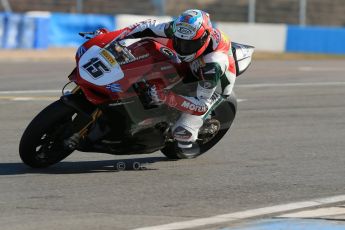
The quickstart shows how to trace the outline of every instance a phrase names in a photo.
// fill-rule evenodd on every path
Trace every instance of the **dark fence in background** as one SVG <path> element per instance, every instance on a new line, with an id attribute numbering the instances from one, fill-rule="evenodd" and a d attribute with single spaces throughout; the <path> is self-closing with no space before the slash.
<path id="1" fill-rule="evenodd" d="M 214 21 L 246 22 L 273 23 L 300 24 L 315 25 L 328 25 L 345 26 L 345 0 L 0 0 L 0 11 L 11 10 L 14 12 L 39 11 L 72 12 L 106 14 L 127 14 L 150 15 L 160 15 L 165 14 L 173 16 L 178 14 L 187 9 L 194 8 L 198 8 L 206 11 L 210 13 Z"/>

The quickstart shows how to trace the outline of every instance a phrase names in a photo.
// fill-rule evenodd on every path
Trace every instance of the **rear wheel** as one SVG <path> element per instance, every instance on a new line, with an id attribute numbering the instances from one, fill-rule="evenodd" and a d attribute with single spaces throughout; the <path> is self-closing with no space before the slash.
<path id="1" fill-rule="evenodd" d="M 230 128 L 220 129 L 220 125 L 219 121 L 214 119 L 209 119 L 211 120 L 207 120 L 201 129 L 207 129 L 213 126 L 219 125 L 214 131 L 213 133 L 204 134 L 200 134 L 200 131 L 199 134 L 199 140 L 194 143 L 192 148 L 188 149 L 182 149 L 177 146 L 177 141 L 167 144 L 167 146 L 160 151 L 169 159 L 189 159 L 194 158 L 204 153 L 210 149 L 219 142 L 229 129 Z"/>
<path id="2" fill-rule="evenodd" d="M 23 134 L 20 142 L 19 151 L 20 156 L 23 162 L 29 166 L 35 168 L 44 168 L 59 162 L 65 158 L 74 151 L 64 147 L 64 139 L 65 139 L 72 135 L 71 129 L 71 125 L 75 111 L 60 101 L 56 101 L 47 107 L 34 118 L 28 126 Z"/>
<path id="3" fill-rule="evenodd" d="M 182 149 L 177 146 L 177 141 L 166 144 L 168 145 L 160 151 L 168 158 L 171 159 L 187 159 L 194 158 L 208 151 L 220 141 L 229 129 L 235 117 L 237 104 L 236 97 L 233 93 L 230 97 L 225 100 L 214 109 L 211 114 L 211 118 L 205 121 L 203 125 L 199 131 L 199 140 L 194 143 L 192 149 Z M 216 129 L 213 127 L 217 127 Z"/>

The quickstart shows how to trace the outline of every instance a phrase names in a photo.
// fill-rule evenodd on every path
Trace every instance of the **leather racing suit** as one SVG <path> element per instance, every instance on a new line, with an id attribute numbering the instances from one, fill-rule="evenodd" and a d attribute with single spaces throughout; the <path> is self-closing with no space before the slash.
<path id="1" fill-rule="evenodd" d="M 184 64 L 188 66 L 188 74 L 192 74 L 194 78 L 196 77 L 198 81 L 196 88 L 196 93 L 194 97 L 179 95 L 171 91 L 164 95 L 159 96 L 164 99 L 164 103 L 181 111 L 182 113 L 180 117 L 172 128 L 174 138 L 178 141 L 179 148 L 187 148 L 191 147 L 193 142 L 197 140 L 199 130 L 203 123 L 204 118 L 220 98 L 219 94 L 229 96 L 233 89 L 236 77 L 236 71 L 235 62 L 231 50 L 231 43 L 225 34 L 217 29 L 213 29 L 210 42 L 204 53 L 195 60 Z M 124 39 L 131 38 L 149 38 L 157 41 L 173 49 L 172 44 L 172 39 L 173 34 L 172 27 L 172 22 L 162 23 L 158 23 L 154 20 L 148 20 L 138 23 L 123 29 L 122 35 Z"/>

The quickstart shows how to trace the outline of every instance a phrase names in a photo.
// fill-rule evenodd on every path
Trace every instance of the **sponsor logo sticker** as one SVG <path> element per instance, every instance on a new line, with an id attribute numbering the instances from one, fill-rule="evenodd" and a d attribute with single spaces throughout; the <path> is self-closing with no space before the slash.
<path id="1" fill-rule="evenodd" d="M 108 51 L 104 50 L 102 50 L 101 53 L 102 57 L 104 57 L 107 62 L 112 66 L 113 66 L 117 63 L 115 59 Z"/>
<path id="2" fill-rule="evenodd" d="M 165 47 L 161 47 L 160 50 L 160 52 L 164 54 L 170 58 L 175 56 L 174 52 L 171 50 Z"/>
<path id="3" fill-rule="evenodd" d="M 191 32 L 195 32 L 196 30 L 196 28 L 189 24 L 184 22 L 179 22 L 181 23 L 177 23 L 176 27 L 184 27 L 186 29 L 190 30 Z"/>
<path id="4" fill-rule="evenodd" d="M 193 33 L 194 32 L 189 29 L 181 26 L 180 25 L 177 29 L 178 32 L 184 34 L 189 35 Z"/>
<path id="5" fill-rule="evenodd" d="M 218 44 L 220 41 L 221 37 L 221 33 L 217 30 L 213 30 L 213 37 L 215 38 L 215 42 Z"/>
<path id="6" fill-rule="evenodd" d="M 188 109 L 192 111 L 199 112 L 205 112 L 207 111 L 207 107 L 206 106 L 202 106 L 196 105 L 193 103 L 186 101 L 184 101 L 181 106 Z"/>
<path id="7" fill-rule="evenodd" d="M 111 92 L 115 93 L 122 92 L 122 89 L 120 84 L 114 83 L 112 84 L 110 84 L 105 87 L 111 91 Z"/>
<path id="8" fill-rule="evenodd" d="M 198 12 L 194 10 L 190 10 L 189 12 L 188 10 L 188 14 L 194 17 L 194 16 L 198 16 L 199 13 Z"/>
<path id="9" fill-rule="evenodd" d="M 161 67 L 161 69 L 162 71 L 171 69 L 172 68 L 174 67 L 171 65 L 167 65 L 169 66 L 165 66 Z"/>

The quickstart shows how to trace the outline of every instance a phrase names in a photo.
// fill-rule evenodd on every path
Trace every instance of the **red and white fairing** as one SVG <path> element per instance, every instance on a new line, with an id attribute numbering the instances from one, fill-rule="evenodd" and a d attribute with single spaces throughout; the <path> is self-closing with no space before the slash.
<path id="1" fill-rule="evenodd" d="M 177 72 L 176 67 L 176 62 L 177 58 L 175 52 L 158 42 L 145 40 L 133 43 L 127 47 L 136 60 L 126 63 L 121 63 L 121 66 L 107 50 L 102 49 L 121 34 L 121 30 L 109 33 L 101 34 L 93 38 L 86 42 L 79 48 L 75 58 L 77 63 L 76 73 L 73 80 L 80 86 L 88 100 L 94 104 L 103 104 L 136 96 L 136 92 L 133 91 L 132 84 L 139 82 L 143 79 L 148 82 L 158 80 L 163 84 L 164 88 L 174 85 L 182 79 Z M 95 68 L 95 67 L 103 71 L 102 75 L 94 77 L 89 72 L 87 68 Z M 92 63 L 92 59 L 100 60 L 102 64 L 96 62 Z M 94 70 L 96 74 L 97 69 Z M 90 62 L 90 67 L 88 65 Z"/>

